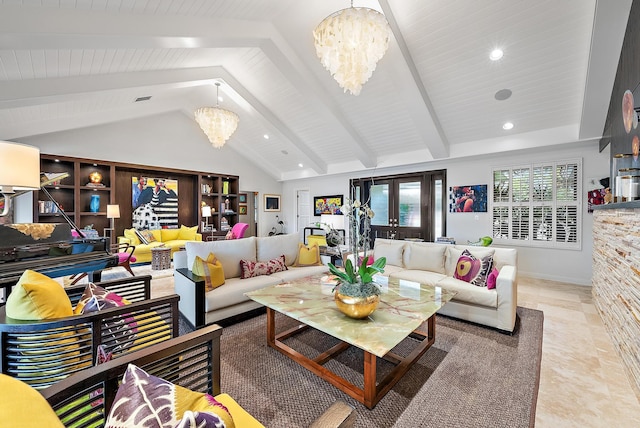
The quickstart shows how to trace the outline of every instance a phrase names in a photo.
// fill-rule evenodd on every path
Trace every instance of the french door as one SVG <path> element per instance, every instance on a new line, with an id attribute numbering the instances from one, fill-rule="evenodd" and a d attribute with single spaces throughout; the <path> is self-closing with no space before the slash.
<path id="1" fill-rule="evenodd" d="M 446 206 L 442 190 L 444 186 L 445 171 L 439 170 L 403 175 L 364 179 L 358 180 L 362 194 L 362 201 L 368 201 L 375 215 L 371 223 L 371 234 L 373 240 L 378 237 L 390 239 L 417 239 L 427 241 L 433 241 L 435 237 L 443 235 L 446 215 L 442 207 Z"/>

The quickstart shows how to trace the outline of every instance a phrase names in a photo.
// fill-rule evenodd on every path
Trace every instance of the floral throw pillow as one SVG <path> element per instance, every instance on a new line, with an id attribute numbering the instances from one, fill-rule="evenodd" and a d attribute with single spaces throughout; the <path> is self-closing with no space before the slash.
<path id="1" fill-rule="evenodd" d="M 493 255 L 488 255 L 481 258 L 474 257 L 466 248 L 462 253 L 458 260 L 454 274 L 455 278 L 483 288 L 487 286 L 487 278 L 493 266 Z"/>
<path id="2" fill-rule="evenodd" d="M 128 300 L 93 283 L 88 283 L 83 293 L 74 310 L 75 315 L 93 312 L 98 312 L 106 309 L 123 306 L 131 303 Z M 116 353 L 123 351 L 132 346 L 137 337 L 137 324 L 133 316 L 122 319 L 114 319 L 105 321 L 105 329 L 111 337 L 108 348 L 105 346 L 102 350 L 105 355 Z"/>
<path id="3" fill-rule="evenodd" d="M 235 425 L 228 409 L 209 394 L 189 390 L 157 377 L 151 375 L 135 365 L 129 364 L 116 395 L 105 425 L 106 428 L 136 427 L 197 427 L 204 426 L 234 428 Z"/>
<path id="4" fill-rule="evenodd" d="M 285 254 L 265 262 L 256 262 L 244 260 L 240 260 L 241 274 L 241 279 L 249 278 L 264 275 L 270 275 L 276 272 L 288 270 L 285 261 Z"/>

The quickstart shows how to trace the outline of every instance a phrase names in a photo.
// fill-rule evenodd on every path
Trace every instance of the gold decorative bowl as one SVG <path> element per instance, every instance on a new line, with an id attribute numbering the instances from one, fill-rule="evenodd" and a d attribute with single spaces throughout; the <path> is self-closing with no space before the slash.
<path id="1" fill-rule="evenodd" d="M 100 183 L 101 183 L 102 179 L 102 175 L 97 171 L 95 171 L 89 174 L 89 176 L 90 182 L 95 184 Z"/>
<path id="2" fill-rule="evenodd" d="M 351 318 L 358 319 L 362 319 L 367 318 L 370 314 L 374 312 L 378 305 L 380 300 L 380 295 L 373 295 L 365 297 L 355 297 L 343 294 L 336 290 L 334 297 L 337 306 L 340 311 Z"/>

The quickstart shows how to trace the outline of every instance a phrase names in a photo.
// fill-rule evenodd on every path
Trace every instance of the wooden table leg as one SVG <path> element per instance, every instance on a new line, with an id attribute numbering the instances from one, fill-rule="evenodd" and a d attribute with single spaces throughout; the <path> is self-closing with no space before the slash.
<path id="1" fill-rule="evenodd" d="M 267 310 L 266 314 L 267 322 L 267 344 L 272 347 L 275 347 L 275 311 L 267 306 L 266 310 Z"/>
<path id="2" fill-rule="evenodd" d="M 370 352 L 364 351 L 364 362 L 363 395 L 363 404 L 370 409 L 373 408 L 379 399 L 377 396 L 376 374 L 377 364 L 377 357 Z"/>

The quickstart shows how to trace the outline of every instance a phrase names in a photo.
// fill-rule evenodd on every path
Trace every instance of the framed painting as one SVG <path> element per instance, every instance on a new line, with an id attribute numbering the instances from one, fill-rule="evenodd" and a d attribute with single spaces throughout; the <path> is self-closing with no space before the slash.
<path id="1" fill-rule="evenodd" d="M 239 205 L 239 214 L 242 215 L 247 215 L 247 205 Z"/>
<path id="2" fill-rule="evenodd" d="M 248 203 L 247 202 L 247 194 L 245 193 L 241 193 L 238 195 L 239 199 L 239 203 L 244 204 Z"/>
<path id="3" fill-rule="evenodd" d="M 462 212 L 487 212 L 487 184 L 483 185 L 478 185 L 456 186 L 450 187 L 449 200 L 449 212 L 453 213 Z"/>
<path id="4" fill-rule="evenodd" d="M 269 194 L 265 194 L 264 197 L 264 211 L 269 212 L 278 212 L 281 210 L 280 207 L 280 195 Z"/>
<path id="5" fill-rule="evenodd" d="M 314 216 L 319 216 L 323 214 L 331 214 L 342 215 L 341 208 L 343 205 L 343 195 L 333 195 L 331 196 L 324 196 L 314 197 Z"/>

